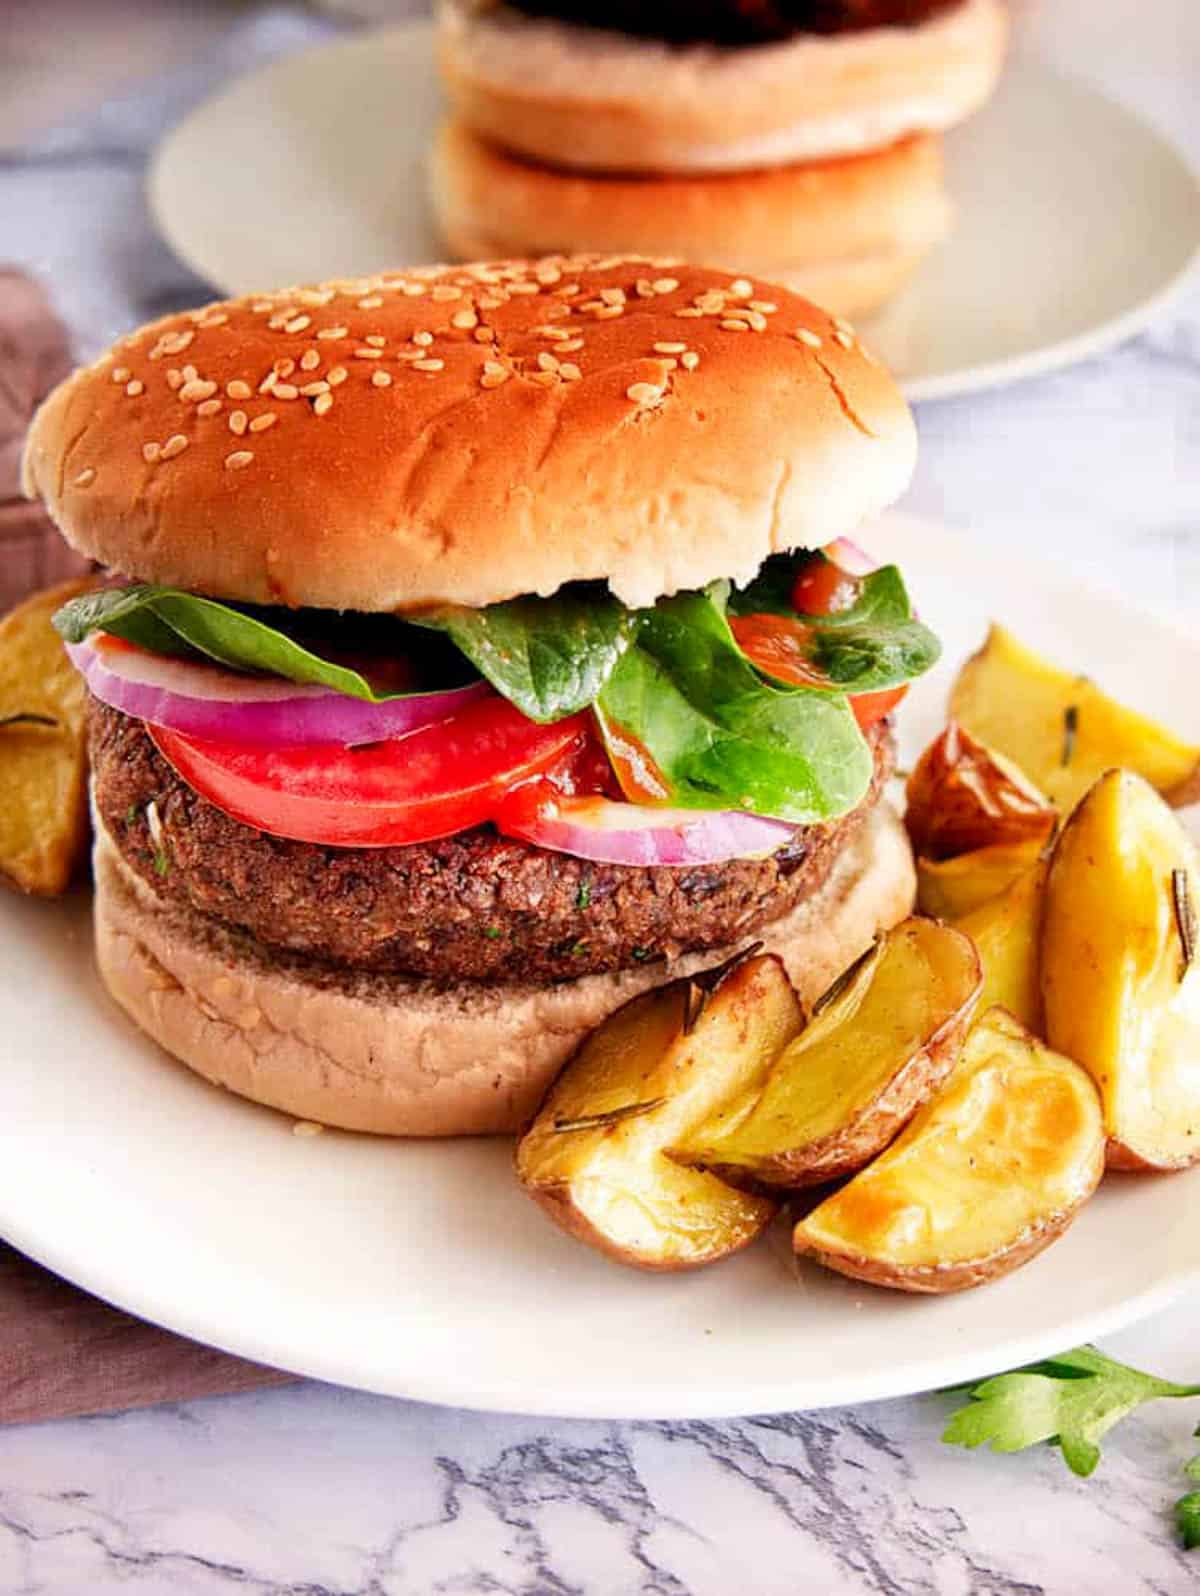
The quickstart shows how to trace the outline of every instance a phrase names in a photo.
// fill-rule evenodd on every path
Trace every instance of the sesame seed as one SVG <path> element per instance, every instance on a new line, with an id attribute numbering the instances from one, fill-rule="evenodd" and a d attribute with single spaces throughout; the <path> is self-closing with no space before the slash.
<path id="1" fill-rule="evenodd" d="M 390 386 L 392 382 L 392 378 L 390 374 L 383 370 L 377 370 L 372 373 L 371 380 L 373 386 L 380 388 L 385 388 Z"/>
<path id="2" fill-rule="evenodd" d="M 273 309 L 272 302 L 268 301 L 258 301 L 251 306 L 252 312 L 256 314 L 263 314 Z"/>
<path id="3" fill-rule="evenodd" d="M 600 291 L 599 297 L 604 304 L 612 306 L 624 305 L 626 301 L 626 296 L 623 290 L 619 288 L 607 288 Z"/>
<path id="4" fill-rule="evenodd" d="M 432 345 L 434 341 L 433 335 L 427 331 L 422 331 L 414 332 L 410 341 L 415 345 L 422 347 L 428 347 Z"/>
<path id="5" fill-rule="evenodd" d="M 382 348 L 386 346 L 386 338 L 382 335 L 376 334 L 374 335 L 367 335 L 364 340 L 366 344 L 374 348 Z"/>
<path id="6" fill-rule="evenodd" d="M 227 455 L 224 462 L 226 470 L 240 470 L 248 466 L 254 459 L 254 452 L 247 450 L 238 450 Z"/>
<path id="7" fill-rule="evenodd" d="M 148 442 L 142 445 L 142 453 L 144 460 L 148 463 L 153 463 L 157 461 L 161 453 L 161 445 L 157 442 Z"/>
<path id="8" fill-rule="evenodd" d="M 685 307 L 675 311 L 675 316 L 680 319 L 698 319 L 703 317 L 704 313 L 701 309 L 693 307 Z"/>
<path id="9" fill-rule="evenodd" d="M 328 381 L 318 379 L 301 387 L 299 391 L 302 397 L 313 397 L 330 391 L 330 385 Z"/>
<path id="10" fill-rule="evenodd" d="M 777 311 L 777 305 L 773 302 L 756 299 L 749 300 L 749 309 L 768 315 Z"/>
<path id="11" fill-rule="evenodd" d="M 186 329 L 162 339 L 164 354 L 175 355 L 183 352 L 189 347 L 195 336 L 194 330 Z"/>
<path id="12" fill-rule="evenodd" d="M 654 297 L 655 293 L 655 289 L 653 283 L 647 279 L 639 279 L 635 286 L 635 291 L 638 297 L 645 299 Z"/>
<path id="13" fill-rule="evenodd" d="M 480 381 L 482 388 L 495 388 L 508 381 L 511 375 L 510 371 L 502 365 L 491 361 L 485 362 Z"/>
<path id="14" fill-rule="evenodd" d="M 370 309 L 377 308 L 383 305 L 384 301 L 382 296 L 376 294 L 367 296 L 358 300 L 357 304 L 359 309 Z"/>
<path id="15" fill-rule="evenodd" d="M 312 408 L 315 415 L 320 416 L 325 415 L 332 406 L 334 401 L 332 393 L 327 392 L 317 396 L 314 400 Z"/>
<path id="16" fill-rule="evenodd" d="M 288 321 L 292 319 L 293 313 L 291 309 L 276 312 L 269 320 L 267 324 L 268 328 L 275 331 L 282 330 Z"/>
<path id="17" fill-rule="evenodd" d="M 348 370 L 344 366 L 338 365 L 329 370 L 327 374 L 327 380 L 331 388 L 335 387 L 346 381 L 348 377 Z"/>
<path id="18" fill-rule="evenodd" d="M 301 290 L 297 296 L 302 303 L 312 306 L 322 306 L 327 304 L 334 298 L 334 291 L 331 287 L 323 289 L 311 289 Z"/>
<path id="19" fill-rule="evenodd" d="M 585 344 L 585 340 L 581 337 L 574 337 L 561 341 L 558 345 L 559 353 L 573 352 L 584 348 Z"/>
<path id="20" fill-rule="evenodd" d="M 729 295 L 739 298 L 749 298 L 753 293 L 753 284 L 745 278 L 739 278 L 732 283 L 728 290 Z"/>
<path id="21" fill-rule="evenodd" d="M 577 381 L 581 379 L 582 374 L 578 365 L 570 362 L 562 362 L 559 366 L 559 375 L 565 381 Z"/>
<path id="22" fill-rule="evenodd" d="M 273 369 L 266 376 L 258 388 L 258 394 L 263 395 L 273 392 L 278 380 L 278 375 Z"/>
<path id="23" fill-rule="evenodd" d="M 407 297 L 422 297 L 426 291 L 424 285 L 419 283 L 405 283 L 401 285 L 401 292 Z"/>
<path id="24" fill-rule="evenodd" d="M 558 361 L 553 355 L 545 351 L 538 353 L 537 360 L 537 364 L 540 369 L 544 371 L 555 372 L 558 368 Z"/>
<path id="25" fill-rule="evenodd" d="M 298 387 L 289 383 L 276 382 L 272 391 L 276 398 L 287 401 L 296 399 L 300 393 Z"/>
<path id="26" fill-rule="evenodd" d="M 88 467 L 81 471 L 74 480 L 74 485 L 81 488 L 89 486 L 95 480 L 96 472 L 95 468 Z"/>
<path id="27" fill-rule="evenodd" d="M 476 328 L 478 324 L 478 317 L 474 310 L 469 308 L 456 312 L 451 319 L 451 325 L 458 329 L 469 330 Z"/>
<path id="28" fill-rule="evenodd" d="M 681 363 L 685 370 L 692 371 L 698 366 L 700 357 L 695 351 L 688 351 L 681 356 Z"/>
<path id="29" fill-rule="evenodd" d="M 577 283 L 571 283 L 555 290 L 554 297 L 559 298 L 567 299 L 575 297 L 581 292 L 581 285 Z"/>
<path id="30" fill-rule="evenodd" d="M 234 379 L 227 383 L 226 392 L 230 398 L 241 400 L 250 398 L 252 393 L 250 385 L 239 379 Z"/>
<path id="31" fill-rule="evenodd" d="M 537 295 L 540 291 L 540 286 L 536 282 L 518 281 L 508 283 L 508 289 L 511 294 L 524 295 Z M 433 297 L 437 297 L 437 292 L 435 288 Z"/>
<path id="32" fill-rule="evenodd" d="M 348 336 L 349 329 L 343 326 L 335 326 L 322 329 L 317 332 L 316 337 L 322 340 L 337 340 L 342 339 Z"/>
<path id="33" fill-rule="evenodd" d="M 366 347 L 358 347 L 353 352 L 355 358 L 372 360 L 382 358 L 383 354 L 382 350 L 376 348 Z"/>
<path id="34" fill-rule="evenodd" d="M 496 335 L 494 329 L 484 326 L 479 326 L 474 329 L 473 337 L 476 342 L 483 343 L 490 343 L 495 341 Z"/>
<path id="35" fill-rule="evenodd" d="M 210 398 L 197 405 L 197 415 L 204 417 L 210 417 L 220 412 L 223 402 L 220 398 Z"/>
<path id="36" fill-rule="evenodd" d="M 278 418 L 277 413 L 268 411 L 254 418 L 249 424 L 249 432 L 258 433 L 267 430 L 277 422 Z"/>
<path id="37" fill-rule="evenodd" d="M 680 285 L 677 279 L 669 277 L 664 277 L 655 280 L 652 285 L 655 293 L 661 295 L 668 294 L 678 289 Z"/>
<path id="38" fill-rule="evenodd" d="M 627 397 L 640 406 L 650 406 L 658 404 L 663 398 L 663 389 L 651 383 L 640 382 L 632 384 L 627 390 Z"/>
<path id="39" fill-rule="evenodd" d="M 434 301 L 447 302 L 462 299 L 462 290 L 449 284 L 435 284 L 431 291 L 431 297 Z"/>
<path id="40" fill-rule="evenodd" d="M 171 390 L 176 391 L 181 388 L 185 380 L 182 373 L 178 370 L 174 368 L 168 369 L 166 378 L 168 386 Z"/>
<path id="41" fill-rule="evenodd" d="M 231 413 L 228 419 L 229 428 L 234 434 L 240 436 L 245 433 L 248 423 L 248 418 L 245 412 L 239 409 Z"/>
<path id="42" fill-rule="evenodd" d="M 559 268 L 548 265 L 540 266 L 535 274 L 537 281 L 544 286 L 551 286 L 561 281 L 562 274 Z"/>
<path id="43" fill-rule="evenodd" d="M 311 348 L 302 353 L 299 363 L 301 370 L 310 371 L 315 369 L 320 365 L 321 356 L 315 348 Z"/>
<path id="44" fill-rule="evenodd" d="M 113 383 L 119 385 L 129 381 L 131 374 L 129 368 L 122 366 L 116 366 L 111 373 L 111 379 Z"/>
<path id="45" fill-rule="evenodd" d="M 806 327 L 799 327 L 794 335 L 799 341 L 812 348 L 820 348 L 823 344 L 820 336 Z"/>
<path id="46" fill-rule="evenodd" d="M 722 329 L 730 331 L 746 331 L 751 330 L 748 322 L 742 319 L 732 318 L 723 318 L 720 323 Z"/>
<path id="47" fill-rule="evenodd" d="M 440 359 L 430 359 L 426 358 L 412 362 L 412 369 L 424 372 L 438 372 L 444 369 L 444 361 Z"/>
<path id="48" fill-rule="evenodd" d="M 299 333 L 307 329 L 311 324 L 311 317 L 305 314 L 293 318 L 285 323 L 284 330 L 291 334 Z"/>
<path id="49" fill-rule="evenodd" d="M 198 380 L 199 376 L 198 368 L 191 364 L 187 364 L 182 369 L 182 376 L 185 383 L 189 383 Z"/>
<path id="50" fill-rule="evenodd" d="M 558 381 L 557 374 L 543 370 L 537 370 L 523 374 L 527 381 L 539 386 L 547 387 L 556 385 Z"/>
<path id="51" fill-rule="evenodd" d="M 505 297 L 492 294 L 480 298 L 478 302 L 479 308 L 487 310 L 499 308 L 505 303 Z"/>
<path id="52" fill-rule="evenodd" d="M 594 312 L 596 320 L 620 318 L 625 310 L 622 304 L 605 304 Z"/>
<path id="53" fill-rule="evenodd" d="M 572 335 L 568 328 L 561 326 L 553 326 L 549 325 L 535 329 L 537 335 L 553 340 L 558 341 L 570 339 Z"/>
<path id="54" fill-rule="evenodd" d="M 714 315 L 724 313 L 726 306 L 726 295 L 718 291 L 710 291 L 696 297 L 694 304 L 703 314 L 710 314 Z"/>
<path id="55" fill-rule="evenodd" d="M 168 438 L 162 447 L 160 459 L 165 460 L 173 458 L 184 451 L 188 445 L 188 439 L 182 434 L 177 433 Z"/>
<path id="56" fill-rule="evenodd" d="M 673 355 L 684 353 L 688 345 L 682 342 L 671 342 L 664 341 L 653 344 L 653 350 L 656 354 Z"/>
<path id="57" fill-rule="evenodd" d="M 744 318 L 753 330 L 760 332 L 765 331 L 768 325 L 766 317 L 761 313 L 749 309 L 742 313 Z"/>
<path id="58" fill-rule="evenodd" d="M 205 313 L 198 324 L 206 329 L 219 326 L 228 322 L 228 315 L 223 310 L 210 313 Z"/>
<path id="59" fill-rule="evenodd" d="M 852 324 L 846 318 L 839 316 L 833 316 L 831 319 L 835 328 L 853 337 L 855 330 Z"/>
<path id="60" fill-rule="evenodd" d="M 133 379 L 126 384 L 125 393 L 131 397 L 136 397 L 140 395 L 144 392 L 144 383 L 139 379 Z"/>
<path id="61" fill-rule="evenodd" d="M 217 386 L 215 382 L 193 378 L 185 383 L 179 391 L 179 399 L 184 402 L 197 402 L 208 398 L 215 393 Z"/>
<path id="62" fill-rule="evenodd" d="M 834 341 L 844 348 L 848 349 L 852 346 L 854 341 L 853 336 L 841 327 L 837 327 L 833 334 Z"/>
<path id="63" fill-rule="evenodd" d="M 294 372 L 296 363 L 292 358 L 280 357 L 273 362 L 272 369 L 278 377 L 287 378 Z"/>

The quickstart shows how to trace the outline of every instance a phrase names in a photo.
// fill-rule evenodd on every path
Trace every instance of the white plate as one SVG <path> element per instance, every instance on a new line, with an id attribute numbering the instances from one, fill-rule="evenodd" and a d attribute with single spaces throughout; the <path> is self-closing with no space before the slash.
<path id="1" fill-rule="evenodd" d="M 992 104 L 946 140 L 949 182 L 958 215 L 954 235 L 870 329 L 871 341 L 913 398 L 943 397 L 1050 370 L 1128 337 L 1164 308 L 1200 251 L 1200 187 L 1180 156 L 1146 125 L 1096 91 L 1030 61 L 1013 61 Z M 287 59 L 234 84 L 187 118 L 160 146 L 148 180 L 151 203 L 160 227 L 179 256 L 221 289 L 233 293 L 438 260 L 442 254 L 428 214 L 424 162 L 439 105 L 428 23 L 358 36 Z"/>
<path id="2" fill-rule="evenodd" d="M 2 897 L 0 913 L 0 1234 L 90 1291 L 188 1335 L 282 1367 L 373 1390 L 476 1408 L 588 1416 L 685 1417 L 813 1408 L 945 1385 L 1069 1346 L 1147 1315 L 1200 1280 L 1199 1171 L 1168 1178 L 1113 1178 L 1064 1239 L 1020 1272 L 985 1289 L 938 1301 L 870 1290 L 810 1266 L 794 1271 L 782 1232 L 716 1269 L 673 1278 L 645 1276 L 609 1262 L 559 1233 L 515 1186 L 506 1141 L 412 1144 L 339 1134 L 297 1139 L 288 1120 L 212 1089 L 144 1041 L 102 995 L 92 972 L 85 901 L 57 906 Z M 994 611 L 1027 637 L 1200 739 L 1200 643 L 1111 599 L 1088 596 L 1067 579 L 996 561 L 934 526 L 891 517 L 870 545 L 903 563 L 926 616 L 936 617 L 948 649 L 943 664 L 914 693 L 903 720 L 906 760 L 936 731 L 949 680 Z"/>

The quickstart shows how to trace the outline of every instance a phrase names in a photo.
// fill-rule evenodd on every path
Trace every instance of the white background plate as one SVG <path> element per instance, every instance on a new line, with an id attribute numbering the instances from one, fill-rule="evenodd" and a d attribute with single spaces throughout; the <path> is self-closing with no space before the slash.
<path id="1" fill-rule="evenodd" d="M 62 1274 L 145 1317 L 252 1358 L 354 1386 L 461 1406 L 596 1417 L 710 1416 L 816 1407 L 933 1388 L 1055 1351 L 1149 1314 L 1200 1280 L 1200 1230 L 1189 1211 L 1200 1197 L 1200 1170 L 1168 1178 L 1112 1177 L 1064 1239 L 1016 1275 L 975 1292 L 935 1301 L 870 1290 L 808 1266 L 794 1270 L 783 1231 L 720 1267 L 671 1279 L 630 1272 L 561 1235 L 515 1187 L 506 1141 L 409 1144 L 334 1133 L 299 1140 L 287 1120 L 211 1088 L 143 1040 L 109 1003 L 93 977 L 85 901 L 49 905 L 0 895 L 0 1234 Z M 924 614 L 935 618 L 947 646 L 943 664 L 915 690 L 903 718 L 905 762 L 937 730 L 950 678 L 994 612 L 1025 637 L 1200 740 L 1200 642 L 1045 570 L 1034 593 L 1024 562 L 1002 563 L 936 527 L 895 516 L 868 537 L 874 551 L 901 561 Z"/>
<path id="2" fill-rule="evenodd" d="M 946 139 L 948 178 L 958 217 L 954 235 L 922 267 L 913 282 L 870 328 L 871 342 L 914 399 L 948 396 L 1042 372 L 1095 352 L 1137 331 L 1177 290 L 1200 245 L 1200 187 L 1180 156 L 1141 121 L 1094 90 L 1028 60 L 1015 59 L 990 106 Z M 428 24 L 363 34 L 289 58 L 234 84 L 188 117 L 161 145 L 148 180 L 151 203 L 161 229 L 179 256 L 219 288 L 232 293 L 439 260 L 442 253 L 427 213 L 425 157 L 439 105 Z"/>

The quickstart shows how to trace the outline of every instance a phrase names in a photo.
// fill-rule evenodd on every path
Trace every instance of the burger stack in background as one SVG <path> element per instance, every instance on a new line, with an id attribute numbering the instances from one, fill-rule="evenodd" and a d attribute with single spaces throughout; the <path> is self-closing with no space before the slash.
<path id="1" fill-rule="evenodd" d="M 431 176 L 434 210 L 447 248 L 461 259 L 533 255 L 557 250 L 624 251 L 688 258 L 783 282 L 841 315 L 866 315 L 893 295 L 951 226 L 939 134 L 977 110 L 995 87 L 1008 31 L 1002 0 L 486 0 L 438 0 L 438 57 L 451 111 L 433 151 Z"/>

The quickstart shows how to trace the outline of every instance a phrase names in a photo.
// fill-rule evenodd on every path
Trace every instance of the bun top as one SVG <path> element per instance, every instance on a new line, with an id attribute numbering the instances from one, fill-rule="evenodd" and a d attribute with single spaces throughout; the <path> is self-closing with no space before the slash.
<path id="1" fill-rule="evenodd" d="M 569 580 L 602 579 L 631 607 L 723 576 L 747 581 L 771 551 L 823 545 L 891 502 L 909 482 L 916 439 L 907 404 L 849 327 L 785 289 L 727 273 L 644 258 L 554 257 L 547 260 L 417 269 L 215 303 L 141 328 L 55 389 L 35 418 L 25 450 L 26 492 L 41 495 L 72 546 L 126 576 L 247 602 L 391 612 L 435 601 L 481 606 L 523 593 L 549 594 Z"/>

